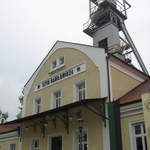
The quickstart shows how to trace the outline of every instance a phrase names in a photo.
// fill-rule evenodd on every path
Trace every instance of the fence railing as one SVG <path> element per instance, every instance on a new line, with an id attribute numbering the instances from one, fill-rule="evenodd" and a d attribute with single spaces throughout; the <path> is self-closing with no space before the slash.
<path id="1" fill-rule="evenodd" d="M 89 15 L 91 15 L 97 11 L 100 4 L 104 2 L 105 1 L 111 2 L 115 7 L 116 5 L 116 9 L 122 13 L 127 17 L 127 11 L 126 13 L 127 9 L 128 9 L 132 6 L 125 0 L 97 0 L 97 5 L 92 6 L 91 4 L 91 8 L 90 12 L 91 14 Z"/>

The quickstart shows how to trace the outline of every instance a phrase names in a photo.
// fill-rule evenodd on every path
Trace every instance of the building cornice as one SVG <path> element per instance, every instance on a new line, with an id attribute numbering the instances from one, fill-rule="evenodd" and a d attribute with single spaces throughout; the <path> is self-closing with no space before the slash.
<path id="1" fill-rule="evenodd" d="M 136 102 L 138 103 L 134 103 L 127 105 L 121 106 L 120 111 L 121 115 L 121 119 L 122 118 L 134 115 L 143 114 L 143 109 L 142 102 Z"/>
<path id="2" fill-rule="evenodd" d="M 18 138 L 18 132 L 17 131 L 13 131 L 11 132 L 0 134 L 0 141 L 8 140 L 9 139 L 13 139 L 11 138 L 15 139 L 13 138 Z"/>

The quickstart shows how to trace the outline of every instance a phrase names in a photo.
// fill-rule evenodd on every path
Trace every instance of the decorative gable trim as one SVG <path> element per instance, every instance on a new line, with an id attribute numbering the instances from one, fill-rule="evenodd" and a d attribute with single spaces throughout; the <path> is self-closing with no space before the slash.
<path id="1" fill-rule="evenodd" d="M 26 103 L 27 97 L 34 81 L 41 68 L 47 60 L 57 49 L 66 48 L 72 48 L 80 51 L 87 55 L 95 64 L 101 72 L 100 79 L 101 93 L 101 97 L 106 97 L 108 95 L 107 78 L 107 72 L 106 57 L 105 50 L 101 48 L 97 48 L 92 46 L 85 45 L 74 43 L 65 42 L 61 41 L 57 41 L 49 52 L 43 60 L 36 70 L 25 85 L 24 88 L 23 93 L 24 91 L 24 98 L 23 111 L 22 116 L 23 118 L 25 113 L 26 107 Z"/>

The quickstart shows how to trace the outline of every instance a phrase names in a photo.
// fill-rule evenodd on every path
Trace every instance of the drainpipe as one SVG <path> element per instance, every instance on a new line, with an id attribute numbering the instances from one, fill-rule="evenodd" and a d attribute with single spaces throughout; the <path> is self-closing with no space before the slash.
<path id="1" fill-rule="evenodd" d="M 107 74 L 108 88 L 108 102 L 111 102 L 111 92 L 110 89 L 111 91 L 110 86 L 110 77 L 109 64 L 109 59 L 110 55 L 108 53 L 106 57 L 107 69 Z"/>
<path id="2" fill-rule="evenodd" d="M 110 85 L 110 78 L 109 61 L 110 55 L 108 54 L 107 58 L 106 56 L 107 64 L 107 70 L 108 86 L 108 101 L 107 105 L 108 111 L 109 124 L 109 128 L 110 144 L 110 150 L 122 150 L 121 132 L 120 113 L 120 102 L 118 101 L 113 101 L 111 92 L 112 93 Z"/>

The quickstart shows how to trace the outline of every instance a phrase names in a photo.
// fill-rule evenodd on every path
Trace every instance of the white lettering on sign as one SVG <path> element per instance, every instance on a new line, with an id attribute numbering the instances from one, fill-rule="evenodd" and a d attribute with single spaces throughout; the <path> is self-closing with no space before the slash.
<path id="1" fill-rule="evenodd" d="M 43 81 L 36 86 L 35 87 L 35 91 L 37 91 L 52 85 L 59 82 L 64 80 L 68 78 L 76 75 L 85 71 L 86 70 L 86 66 L 85 63 L 81 63 L 83 64 L 76 65 L 76 66 L 66 70 L 56 75 L 55 75 L 44 81 Z"/>

